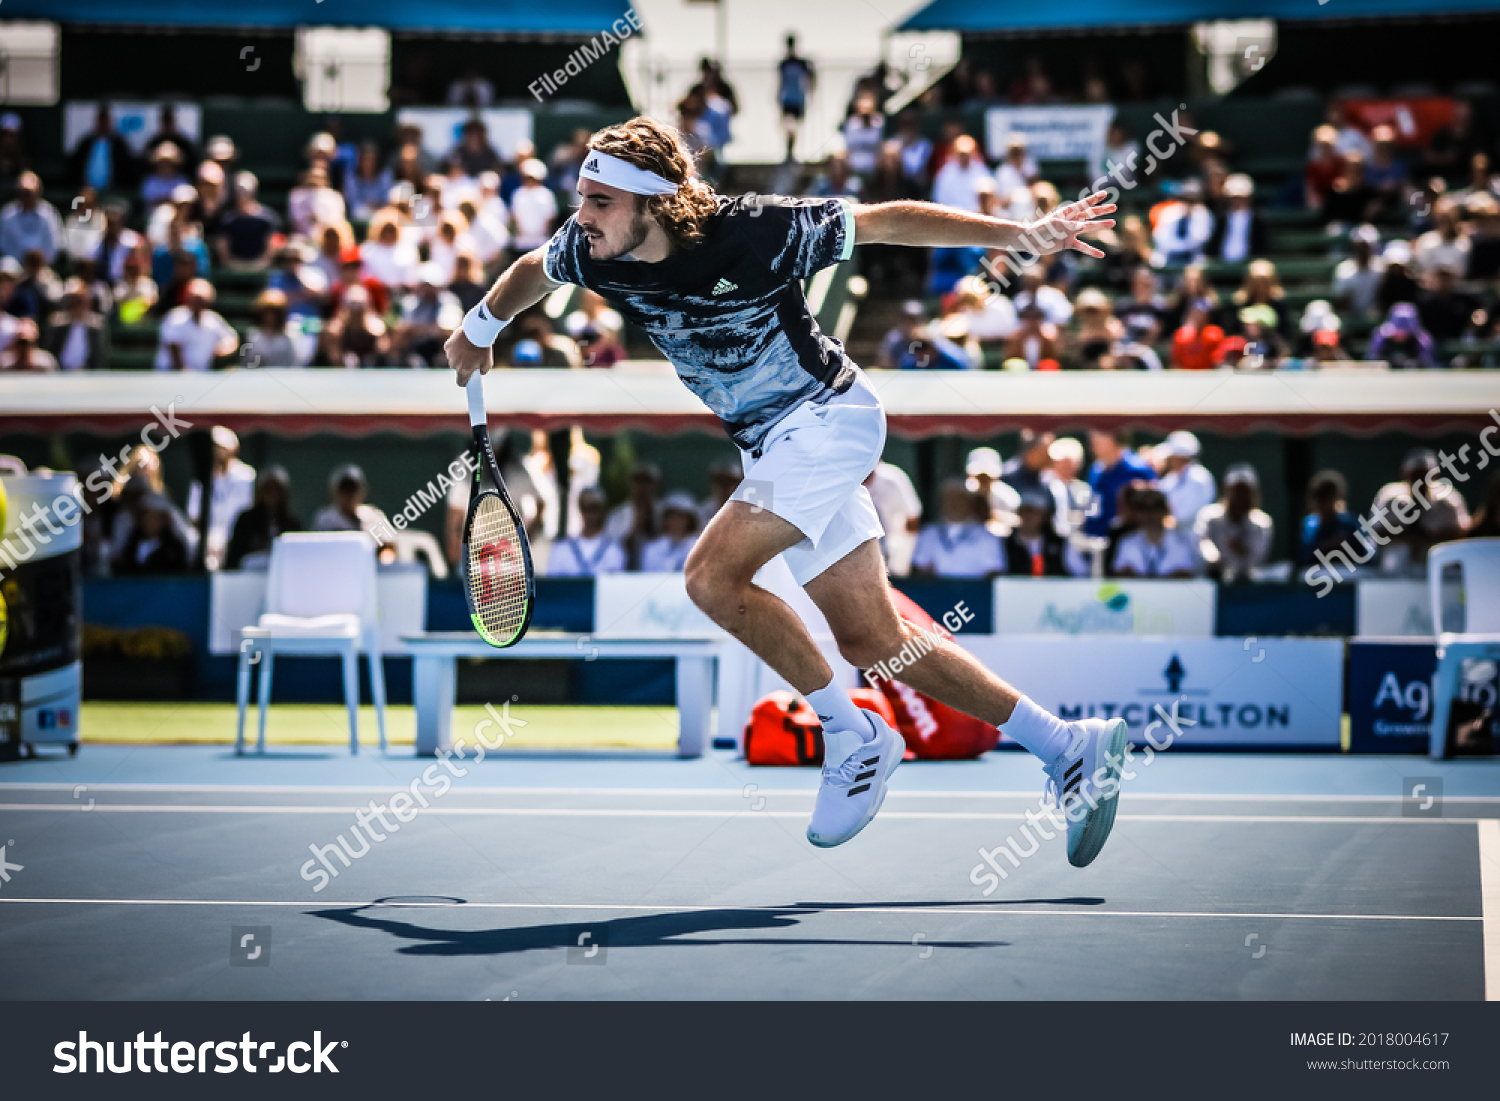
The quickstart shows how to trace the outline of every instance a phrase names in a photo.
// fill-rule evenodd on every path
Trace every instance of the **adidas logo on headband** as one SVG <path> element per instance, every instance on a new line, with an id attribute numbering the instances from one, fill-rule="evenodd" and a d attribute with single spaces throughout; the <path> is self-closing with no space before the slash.
<path id="1" fill-rule="evenodd" d="M 625 191 L 643 195 L 670 195 L 677 192 L 680 185 L 658 174 L 606 153 L 593 150 L 580 170 L 581 176 Z"/>

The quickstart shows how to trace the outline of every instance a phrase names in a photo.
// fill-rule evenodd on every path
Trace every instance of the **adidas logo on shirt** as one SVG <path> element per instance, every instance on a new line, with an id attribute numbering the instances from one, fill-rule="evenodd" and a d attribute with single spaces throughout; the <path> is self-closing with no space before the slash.
<path id="1" fill-rule="evenodd" d="M 738 289 L 738 286 L 725 278 L 720 278 L 712 289 L 711 294 L 715 296 L 721 295 Z"/>

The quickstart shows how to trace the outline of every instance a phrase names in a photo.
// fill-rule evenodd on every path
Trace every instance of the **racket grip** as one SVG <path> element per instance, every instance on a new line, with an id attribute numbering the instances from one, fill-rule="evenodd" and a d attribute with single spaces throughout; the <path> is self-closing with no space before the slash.
<path id="1" fill-rule="evenodd" d="M 485 426 L 487 422 L 483 391 L 483 377 L 477 370 L 470 378 L 466 386 L 466 390 L 471 426 Z"/>

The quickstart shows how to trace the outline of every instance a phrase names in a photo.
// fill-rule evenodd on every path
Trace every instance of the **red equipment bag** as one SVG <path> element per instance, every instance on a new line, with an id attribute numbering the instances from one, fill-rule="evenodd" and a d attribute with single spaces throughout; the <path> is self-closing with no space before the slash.
<path id="1" fill-rule="evenodd" d="M 758 701 L 744 730 L 744 751 L 747 764 L 761 766 L 821 766 L 824 752 L 823 732 L 813 708 L 804 700 L 790 692 L 777 690 Z M 849 692 L 856 705 L 879 714 L 892 728 L 896 727 L 896 716 L 886 697 L 874 689 L 858 688 Z"/>
<path id="2" fill-rule="evenodd" d="M 995 748 L 1001 738 L 998 728 L 946 705 L 898 681 L 881 678 L 875 682 L 877 690 L 882 692 L 896 716 L 896 725 L 906 742 L 909 751 L 918 759 L 973 759 Z M 903 620 L 930 632 L 944 633 L 924 610 L 899 591 L 892 590 L 892 596 Z"/>

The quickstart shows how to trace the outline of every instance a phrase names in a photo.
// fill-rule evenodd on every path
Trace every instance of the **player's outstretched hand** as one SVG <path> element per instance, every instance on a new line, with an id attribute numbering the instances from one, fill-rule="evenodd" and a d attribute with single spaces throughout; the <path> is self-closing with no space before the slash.
<path id="1" fill-rule="evenodd" d="M 452 333 L 445 343 L 444 348 L 448 364 L 456 371 L 457 383 L 460 387 L 466 386 L 471 376 L 477 371 L 481 374 L 487 374 L 493 365 L 493 349 L 489 347 L 479 347 L 472 343 L 461 328 Z"/>
<path id="2" fill-rule="evenodd" d="M 1042 254 L 1050 254 L 1072 248 L 1094 258 L 1104 257 L 1103 251 L 1079 239 L 1080 234 L 1089 234 L 1115 226 L 1115 219 L 1101 217 L 1116 212 L 1116 206 L 1108 201 L 1108 192 L 1100 191 L 1074 202 L 1060 206 L 1033 224 L 1029 238 L 1040 246 Z"/>

